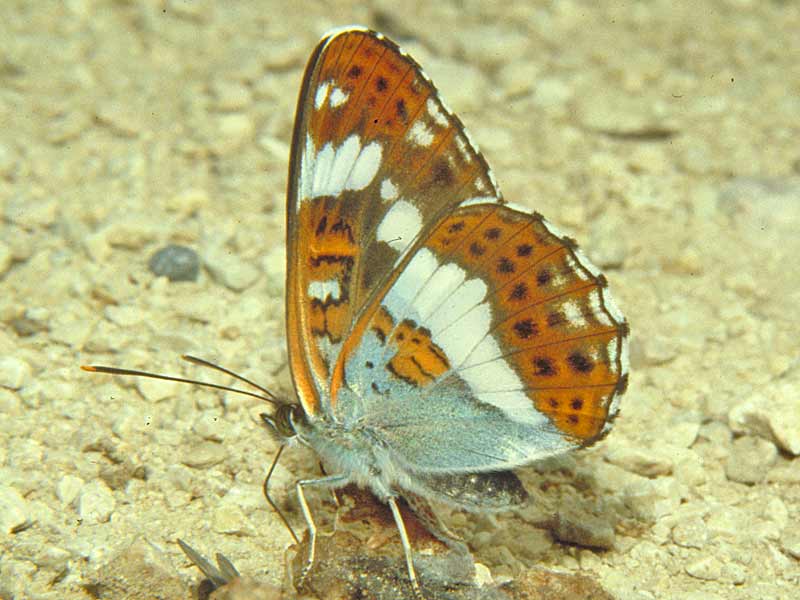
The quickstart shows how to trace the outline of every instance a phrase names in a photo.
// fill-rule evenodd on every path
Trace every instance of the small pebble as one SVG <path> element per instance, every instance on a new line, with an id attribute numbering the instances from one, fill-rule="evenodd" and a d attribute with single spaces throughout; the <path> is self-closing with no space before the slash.
<path id="1" fill-rule="evenodd" d="M 220 444 L 207 441 L 204 441 L 185 448 L 183 457 L 181 462 L 187 466 L 194 468 L 204 469 L 220 463 L 228 456 L 224 446 Z"/>
<path id="2" fill-rule="evenodd" d="M 747 484 L 754 484 L 763 481 L 769 469 L 777 461 L 777 449 L 774 444 L 762 438 L 751 436 L 745 436 L 734 441 L 731 452 L 725 466 L 725 473 L 729 480 Z"/>
<path id="3" fill-rule="evenodd" d="M 139 538 L 106 561 L 92 574 L 92 583 L 103 591 L 102 597 L 135 599 L 148 598 L 188 598 L 186 584 L 172 571 L 170 559 L 166 557 L 161 548 L 148 540 Z M 116 545 L 106 544 L 116 549 Z M 111 547 L 104 550 L 110 551 Z"/>
<path id="4" fill-rule="evenodd" d="M 233 504 L 225 502 L 218 506 L 214 511 L 212 519 L 212 528 L 217 533 L 254 535 L 253 529 L 241 508 Z"/>
<path id="5" fill-rule="evenodd" d="M 451 107 L 459 111 L 476 110 L 483 105 L 486 92 L 490 87 L 484 74 L 473 64 L 469 64 L 432 56 L 426 63 L 426 70 L 441 90 L 446 90 L 446 96 Z"/>
<path id="6" fill-rule="evenodd" d="M 608 461 L 630 472 L 650 478 L 672 474 L 673 461 L 669 453 L 653 449 L 629 446 L 618 446 L 610 449 L 605 456 Z"/>
<path id="7" fill-rule="evenodd" d="M 800 378 L 794 377 L 756 393 L 748 399 L 731 409 L 728 415 L 728 423 L 733 431 L 739 433 L 743 432 L 752 433 L 771 440 L 783 450 L 795 456 L 800 456 L 800 405 L 797 401 L 797 387 L 800 382 Z"/>
<path id="8" fill-rule="evenodd" d="M 13 258 L 11 250 L 9 246 L 3 242 L 0 242 L 0 277 L 2 277 L 10 268 L 12 264 L 12 258 Z"/>
<path id="9" fill-rule="evenodd" d="M 190 248 L 179 245 L 171 244 L 154 253 L 148 263 L 150 271 L 158 277 L 166 277 L 172 282 L 185 281 L 196 281 L 199 273 L 200 260 L 196 252 Z"/>
<path id="10" fill-rule="evenodd" d="M 83 479 L 72 475 L 64 475 L 59 481 L 56 486 L 56 495 L 64 505 L 69 505 L 74 502 L 85 483 Z"/>
<path id="11" fill-rule="evenodd" d="M 219 116 L 216 121 L 216 131 L 210 145 L 212 152 L 218 155 L 223 156 L 229 155 L 241 148 L 253 138 L 255 126 L 252 120 L 247 114 L 241 113 L 230 113 Z"/>
<path id="12" fill-rule="evenodd" d="M 704 520 L 698 516 L 694 516 L 678 523 L 672 530 L 672 540 L 679 546 L 686 548 L 702 548 L 706 543 L 708 539 L 708 531 Z"/>
<path id="13" fill-rule="evenodd" d="M 18 154 L 14 148 L 5 144 L 0 143 L 0 177 L 10 177 L 16 168 L 18 158 Z"/>
<path id="14" fill-rule="evenodd" d="M 544 77 L 535 81 L 534 86 L 534 101 L 538 106 L 546 108 L 557 107 L 565 105 L 572 97 L 573 91 L 566 82 L 561 79 L 554 77 Z"/>
<path id="15" fill-rule="evenodd" d="M 23 498 L 19 491 L 11 486 L 0 484 L 0 534 L 4 535 L 18 530 L 26 526 L 29 521 L 29 509 L 27 501 Z"/>
<path id="16" fill-rule="evenodd" d="M 25 361 L 14 356 L 2 356 L 0 359 L 0 387 L 3 387 L 15 390 L 22 388 L 30 379 L 32 374 L 31 366 Z"/>
<path id="17" fill-rule="evenodd" d="M 641 519 L 653 521 L 673 513 L 680 506 L 681 500 L 687 496 L 689 490 L 674 478 L 670 477 L 661 477 L 653 480 L 642 478 L 625 487 L 625 504 Z"/>
<path id="18" fill-rule="evenodd" d="M 115 508 L 116 502 L 113 493 L 106 484 L 98 480 L 90 482 L 83 487 L 78 498 L 78 512 L 84 523 L 90 524 L 107 522 Z"/>
<path id="19" fill-rule="evenodd" d="M 800 560 L 800 532 L 796 531 L 786 531 L 781 540 L 781 546 L 783 550 L 796 559 Z"/>
<path id="20" fill-rule="evenodd" d="M 286 253 L 284 244 L 278 244 L 269 250 L 262 260 L 262 264 L 265 274 L 267 287 L 271 295 L 282 298 L 285 286 L 286 268 Z"/>
<path id="21" fill-rule="evenodd" d="M 244 109 L 252 102 L 252 94 L 249 88 L 241 82 L 222 79 L 218 79 L 212 82 L 211 91 L 214 97 L 216 109 L 222 111 L 232 111 Z"/>
<path id="22" fill-rule="evenodd" d="M 607 522 L 585 512 L 579 513 L 573 510 L 564 510 L 557 515 L 552 532 L 555 538 L 563 542 L 575 544 L 583 547 L 609 549 L 614 548 L 615 536 L 614 528 Z"/>
<path id="23" fill-rule="evenodd" d="M 712 581 L 720 579 L 722 575 L 722 565 L 719 560 L 712 556 L 704 556 L 687 564 L 685 569 L 688 575 L 701 580 Z"/>
<path id="24" fill-rule="evenodd" d="M 688 421 L 683 421 L 671 424 L 664 429 L 664 439 L 668 441 L 671 445 L 681 448 L 690 448 L 696 440 L 700 429 L 700 420 L 692 420 Z"/>
<path id="25" fill-rule="evenodd" d="M 226 287 L 234 291 L 242 291 L 254 284 L 261 272 L 249 263 L 232 254 L 221 249 L 212 249 L 205 254 L 205 264 L 212 278 Z"/>
<path id="26" fill-rule="evenodd" d="M 160 380 L 145 378 L 140 378 L 135 381 L 136 388 L 142 395 L 146 399 L 151 402 L 159 402 L 175 395 L 179 389 L 182 389 L 179 383 L 171 381 Z"/>
<path id="27" fill-rule="evenodd" d="M 210 200 L 208 192 L 201 188 L 189 188 L 181 191 L 172 196 L 165 198 L 165 207 L 169 210 L 181 213 L 185 215 L 189 215 L 203 208 L 209 204 Z"/>

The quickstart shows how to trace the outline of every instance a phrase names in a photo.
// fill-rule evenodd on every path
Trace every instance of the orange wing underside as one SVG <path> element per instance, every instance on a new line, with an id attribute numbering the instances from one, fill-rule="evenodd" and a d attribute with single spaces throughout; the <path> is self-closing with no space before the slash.
<path id="1" fill-rule="evenodd" d="M 298 339 L 290 340 L 290 363 L 299 394 L 308 414 L 319 409 L 319 396 L 328 396 L 330 379 L 342 340 L 352 333 L 355 319 L 378 287 L 389 278 L 399 258 L 415 242 L 414 236 L 398 237 L 390 241 L 377 239 L 378 230 L 396 201 L 407 202 L 418 211 L 422 227 L 416 233 L 422 237 L 449 208 L 474 195 L 493 197 L 496 193 L 485 162 L 466 139 L 460 123 L 441 104 L 437 92 L 415 63 L 388 40 L 369 32 L 352 31 L 324 40 L 307 68 L 294 134 L 287 221 L 288 233 L 287 327 Z M 373 145 L 379 148 L 380 164 L 366 187 L 349 190 L 346 179 L 356 168 L 343 150 L 356 140 L 360 149 Z M 337 291 L 338 296 L 317 298 L 311 292 Z M 412 367 L 398 363 L 398 373 L 404 373 Z M 342 186 L 330 184 L 341 176 Z M 324 192 L 307 194 L 318 187 Z M 324 156 L 334 156 L 326 164 Z"/>
<path id="2" fill-rule="evenodd" d="M 490 378 L 492 371 L 482 366 L 501 359 L 515 371 L 530 402 L 562 432 L 582 444 L 598 438 L 607 422 L 613 396 L 623 393 L 627 382 L 621 354 L 628 327 L 609 311 L 605 279 L 585 267 L 573 241 L 553 234 L 540 216 L 521 213 L 498 204 L 485 204 L 459 209 L 442 221 L 422 246 L 433 254 L 440 270 L 429 277 L 428 285 L 436 285 L 436 276 L 445 265 L 454 264 L 468 274 L 467 279 L 479 278 L 488 288 L 482 301 L 491 304 L 491 327 L 488 333 L 497 342 L 498 354 L 467 366 L 451 365 L 445 349 L 437 344 L 437 338 L 453 328 L 469 326 L 470 321 L 454 310 L 451 323 L 442 327 L 440 313 L 445 307 L 435 310 L 428 320 L 440 323 L 435 331 L 427 330 L 425 317 L 419 323 L 402 315 L 393 315 L 384 303 L 373 312 L 368 325 L 388 345 L 386 368 L 407 383 L 422 388 L 431 385 L 434 393 L 436 379 L 451 370 L 455 375 L 470 368 L 479 380 L 482 367 Z M 484 340 L 463 329 L 455 337 L 476 345 Z M 493 388 L 491 379 L 483 385 L 483 391 L 514 391 Z M 422 290 L 427 282 L 420 281 Z"/>

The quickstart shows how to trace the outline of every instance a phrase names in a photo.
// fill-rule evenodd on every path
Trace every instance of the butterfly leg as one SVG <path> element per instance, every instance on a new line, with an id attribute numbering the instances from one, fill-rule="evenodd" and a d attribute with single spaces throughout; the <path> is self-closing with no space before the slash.
<path id="1" fill-rule="evenodd" d="M 399 532 L 405 556 L 408 574 L 416 600 L 425 600 L 416 574 L 413 562 L 412 551 L 404 523 L 395 498 L 396 497 L 390 496 L 388 502 L 391 508 L 397 528 Z"/>
<path id="2" fill-rule="evenodd" d="M 315 556 L 317 528 L 315 524 L 303 490 L 307 486 L 339 487 L 347 483 L 348 479 L 342 475 L 335 475 L 309 480 L 301 480 L 297 482 L 296 487 L 298 498 L 303 515 L 306 521 L 309 533 L 309 548 L 306 563 L 300 574 L 297 587 L 302 589 L 306 579 L 313 565 Z"/>

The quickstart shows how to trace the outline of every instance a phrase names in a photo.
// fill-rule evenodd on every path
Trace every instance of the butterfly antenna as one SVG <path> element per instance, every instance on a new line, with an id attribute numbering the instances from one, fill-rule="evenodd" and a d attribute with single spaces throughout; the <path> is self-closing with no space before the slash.
<path id="1" fill-rule="evenodd" d="M 181 355 L 181 358 L 186 361 L 197 365 L 213 369 L 228 375 L 260 391 L 275 405 L 281 404 L 280 400 L 271 392 L 267 389 L 249 379 L 226 368 L 201 358 L 190 355 Z"/>
<path id="2" fill-rule="evenodd" d="M 228 386 L 180 377 L 172 376 L 137 370 L 97 365 L 81 365 L 81 369 L 88 372 L 102 373 L 116 375 L 142 377 L 168 381 L 172 381 L 231 392 L 255 398 L 265 401 L 276 406 L 282 403 L 272 394 L 258 386 L 254 386 L 265 394 L 264 395 Z M 200 359 L 191 357 L 195 359 L 189 362 L 199 361 L 197 364 L 203 364 L 214 367 L 243 381 L 255 385 L 247 380 L 211 363 L 206 363 Z"/>

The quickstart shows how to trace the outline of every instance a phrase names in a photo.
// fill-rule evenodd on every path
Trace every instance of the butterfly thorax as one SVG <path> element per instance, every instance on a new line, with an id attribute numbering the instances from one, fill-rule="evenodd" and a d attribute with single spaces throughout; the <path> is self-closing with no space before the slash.
<path id="1" fill-rule="evenodd" d="M 384 499 L 394 494 L 398 485 L 406 478 L 392 458 L 384 442 L 368 428 L 357 424 L 346 424 L 327 416 L 309 418 L 303 415 L 292 422 L 299 441 L 313 449 L 320 456 L 328 473 L 345 476 L 350 481 L 362 487 L 371 489 L 379 498 Z"/>

